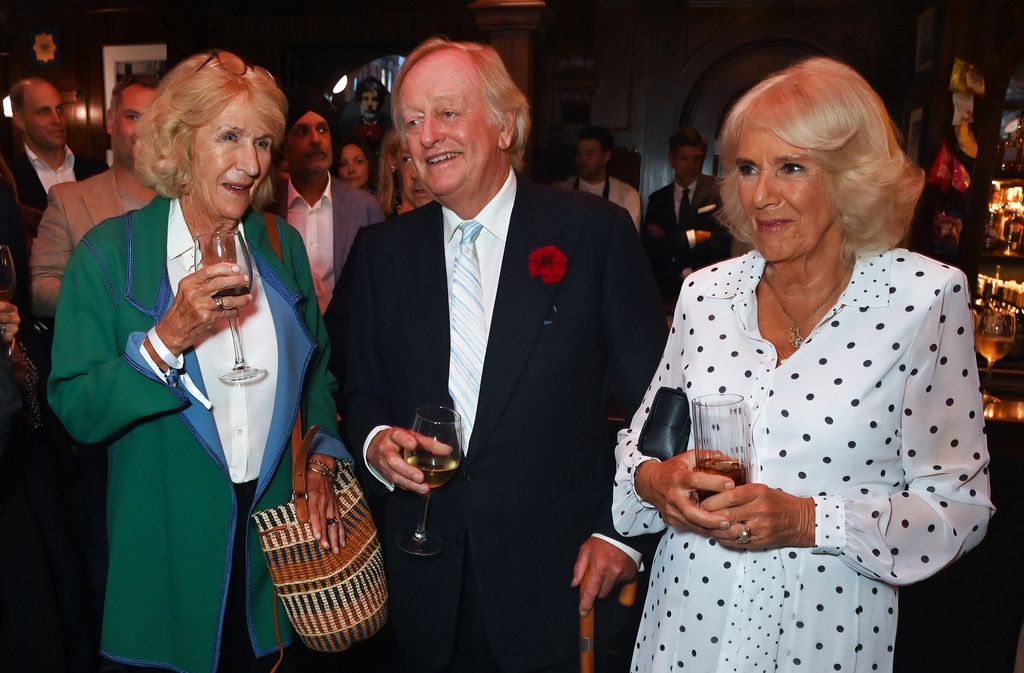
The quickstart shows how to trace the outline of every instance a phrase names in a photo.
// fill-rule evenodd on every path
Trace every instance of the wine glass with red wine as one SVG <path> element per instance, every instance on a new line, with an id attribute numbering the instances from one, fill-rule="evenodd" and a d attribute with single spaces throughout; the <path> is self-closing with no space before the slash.
<path id="1" fill-rule="evenodd" d="M 0 245 L 0 301 L 13 302 L 16 288 L 16 272 L 10 248 L 8 245 Z"/>
<path id="2" fill-rule="evenodd" d="M 203 265 L 211 265 L 223 262 L 235 263 L 249 280 L 247 284 L 224 289 L 214 296 L 222 297 L 246 295 L 252 290 L 252 270 L 251 257 L 245 240 L 239 228 L 217 230 L 211 234 L 196 237 L 196 267 L 197 271 Z M 232 337 L 235 363 L 231 370 L 217 376 L 221 381 L 227 383 L 245 383 L 254 381 L 266 375 L 266 370 L 251 366 L 245 362 L 238 325 L 237 311 L 231 311 L 228 317 Z"/>
<path id="3" fill-rule="evenodd" d="M 449 481 L 455 473 L 462 457 L 462 427 L 460 414 L 449 408 L 437 405 L 426 405 L 418 407 L 411 430 L 417 436 L 418 444 L 413 450 L 404 450 L 403 455 L 407 463 L 420 469 L 424 476 L 424 481 L 431 490 L 427 493 L 422 516 L 415 530 L 399 533 L 396 537 L 396 545 L 405 552 L 419 556 L 432 556 L 441 552 L 443 548 L 441 537 L 426 530 L 426 520 L 431 492 Z"/>

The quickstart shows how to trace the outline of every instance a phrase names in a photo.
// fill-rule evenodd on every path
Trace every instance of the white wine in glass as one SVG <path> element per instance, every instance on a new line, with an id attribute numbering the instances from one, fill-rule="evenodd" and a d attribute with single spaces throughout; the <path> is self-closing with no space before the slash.
<path id="1" fill-rule="evenodd" d="M 1016 322 L 1014 310 L 990 305 L 979 310 L 976 315 L 975 334 L 975 344 L 977 352 L 983 356 L 987 363 L 986 376 L 986 387 L 991 387 L 992 370 L 994 363 L 1009 354 L 1015 344 Z"/>
<path id="2" fill-rule="evenodd" d="M 404 452 L 405 462 L 420 469 L 424 476 L 424 482 L 432 490 L 445 484 L 453 477 L 461 460 L 462 430 L 460 414 L 449 408 L 437 405 L 425 405 L 418 408 L 411 430 L 417 436 L 418 446 Z M 396 545 L 407 553 L 419 556 L 432 556 L 441 552 L 443 548 L 441 537 L 426 530 L 426 520 L 429 507 L 430 491 L 425 498 L 423 514 L 415 530 L 399 533 L 396 537 Z"/>
<path id="3" fill-rule="evenodd" d="M 230 262 L 240 267 L 241 273 L 250 278 L 247 285 L 227 288 L 217 293 L 217 297 L 239 296 L 251 293 L 252 281 L 252 270 L 251 257 L 245 240 L 239 228 L 218 230 L 210 234 L 200 236 L 196 240 L 196 267 L 197 271 L 203 265 L 211 265 L 223 262 Z M 245 383 L 254 381 L 265 376 L 266 370 L 251 366 L 246 362 L 243 354 L 236 312 L 232 312 L 228 317 L 230 326 L 234 353 L 234 366 L 229 371 L 218 374 L 218 379 L 225 383 Z"/>

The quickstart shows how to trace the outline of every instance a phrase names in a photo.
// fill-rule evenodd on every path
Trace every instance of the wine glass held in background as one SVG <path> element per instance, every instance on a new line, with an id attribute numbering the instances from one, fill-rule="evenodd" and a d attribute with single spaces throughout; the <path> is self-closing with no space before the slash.
<path id="1" fill-rule="evenodd" d="M 0 245 L 0 301 L 13 302 L 16 288 L 16 272 L 10 248 L 8 245 Z"/>
<path id="2" fill-rule="evenodd" d="M 975 316 L 975 345 L 977 352 L 985 358 L 987 365 L 985 387 L 989 388 L 991 384 L 992 370 L 994 363 L 1004 357 L 1013 349 L 1016 331 L 1016 320 L 1013 310 L 993 305 L 988 305 L 976 311 Z M 986 401 L 995 400 L 990 396 L 986 395 Z"/>
<path id="3" fill-rule="evenodd" d="M 692 424 L 694 436 L 695 470 L 716 474 L 730 478 L 736 486 L 746 484 L 750 468 L 749 427 L 746 405 L 743 396 L 732 394 L 713 394 L 694 398 L 692 405 Z M 698 491 L 698 498 L 702 500 L 715 494 L 711 491 Z"/>
<path id="4" fill-rule="evenodd" d="M 14 299 L 17 281 L 16 272 L 11 251 L 9 245 L 0 245 L 0 301 L 12 303 Z M 0 321 L 0 337 L 6 337 L 7 333 L 10 328 L 7 322 Z M 9 355 L 13 352 L 14 345 L 13 336 L 7 351 Z"/>
<path id="5" fill-rule="evenodd" d="M 399 533 L 396 537 L 396 545 L 405 552 L 419 556 L 432 556 L 441 552 L 443 548 L 441 537 L 426 530 L 426 522 L 431 492 L 449 481 L 454 475 L 462 457 L 462 427 L 460 414 L 449 408 L 437 405 L 425 405 L 418 408 L 411 430 L 418 440 L 416 448 L 402 452 L 406 462 L 422 471 L 425 482 L 430 488 L 425 498 L 423 514 L 415 530 Z"/>
<path id="6" fill-rule="evenodd" d="M 245 240 L 239 228 L 230 229 L 217 230 L 211 234 L 199 236 L 196 240 L 196 267 L 197 271 L 203 265 L 210 265 L 225 262 L 236 264 L 249 280 L 247 285 L 229 288 L 217 293 L 214 297 L 239 296 L 252 292 L 252 270 L 251 257 Z M 245 383 L 254 381 L 266 375 L 266 370 L 251 366 L 245 362 L 239 331 L 237 311 L 232 311 L 228 317 L 234 351 L 234 366 L 228 371 L 217 376 L 223 383 Z"/>

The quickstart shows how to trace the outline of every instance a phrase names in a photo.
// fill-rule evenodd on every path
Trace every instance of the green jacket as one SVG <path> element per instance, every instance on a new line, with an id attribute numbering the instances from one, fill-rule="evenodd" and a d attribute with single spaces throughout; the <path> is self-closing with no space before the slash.
<path id="1" fill-rule="evenodd" d="M 169 200 L 158 197 L 145 208 L 103 222 L 85 236 L 68 263 L 58 306 L 49 393 L 51 405 L 75 439 L 86 443 L 109 442 L 108 510 L 110 557 L 101 650 L 112 659 L 135 665 L 159 665 L 193 673 L 216 670 L 232 545 L 235 534 L 235 496 L 212 415 L 172 377 L 168 384 L 154 374 L 138 352 L 146 333 L 164 315 L 173 298 L 165 266 Z M 252 511 L 282 504 L 290 497 L 290 432 L 301 397 L 304 425 L 321 425 L 314 451 L 351 459 L 337 435 L 336 412 L 331 393 L 336 382 L 327 370 L 329 347 L 301 238 L 295 230 L 278 219 L 283 251 L 283 262 L 269 245 L 263 214 L 255 210 L 244 221 L 245 232 L 273 314 L 279 354 L 275 408 Z M 257 654 L 274 652 L 273 591 L 253 525 L 241 533 L 248 536 L 249 632 Z M 204 394 L 206 390 L 194 350 L 185 352 L 185 370 Z M 291 630 L 281 610 L 282 637 L 290 641 Z"/>

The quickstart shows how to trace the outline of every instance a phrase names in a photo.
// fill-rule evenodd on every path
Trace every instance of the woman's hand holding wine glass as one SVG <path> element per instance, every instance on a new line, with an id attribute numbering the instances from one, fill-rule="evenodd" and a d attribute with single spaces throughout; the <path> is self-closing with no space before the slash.
<path id="1" fill-rule="evenodd" d="M 226 289 L 249 283 L 246 275 L 238 265 L 226 262 L 203 266 L 181 280 L 171 306 L 156 328 L 160 338 L 170 351 L 176 356 L 193 347 L 212 332 L 218 323 L 252 302 L 251 294 L 221 298 L 223 310 L 219 309 L 214 296 Z"/>
<path id="2" fill-rule="evenodd" d="M 246 241 L 239 228 L 227 229 L 219 229 L 210 234 L 200 236 L 196 238 L 196 268 L 209 264 L 228 263 L 237 266 L 243 275 L 244 282 L 225 287 L 211 296 L 215 310 L 227 313 L 230 327 L 234 352 L 234 366 L 229 370 L 217 376 L 223 383 L 244 383 L 258 380 L 266 375 L 266 370 L 251 366 L 245 361 L 239 331 L 237 311 L 232 311 L 226 301 L 231 298 L 250 295 L 252 287 L 252 267 L 250 255 Z"/>

